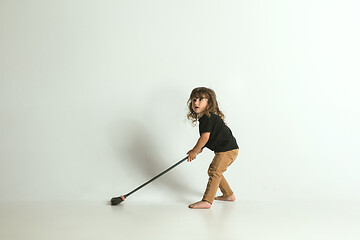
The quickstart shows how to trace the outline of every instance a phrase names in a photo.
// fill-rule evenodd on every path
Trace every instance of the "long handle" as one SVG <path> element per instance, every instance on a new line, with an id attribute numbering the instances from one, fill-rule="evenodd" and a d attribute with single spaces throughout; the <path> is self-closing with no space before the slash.
<path id="1" fill-rule="evenodd" d="M 112 205 L 116 205 L 124 201 L 126 197 L 127 197 L 140 189 L 148 184 L 161 176 L 177 166 L 183 162 L 188 159 L 188 156 L 187 156 L 181 160 L 170 167 L 156 176 L 146 182 L 132 191 L 124 195 L 117 197 L 115 197 L 111 199 L 111 203 Z"/>
<path id="2" fill-rule="evenodd" d="M 161 176 L 174 168 L 189 158 L 187 157 L 184 158 L 178 162 L 161 173 L 151 179 L 146 182 L 129 193 L 125 195 L 123 195 L 125 198 L 137 191 L 148 184 Z"/>

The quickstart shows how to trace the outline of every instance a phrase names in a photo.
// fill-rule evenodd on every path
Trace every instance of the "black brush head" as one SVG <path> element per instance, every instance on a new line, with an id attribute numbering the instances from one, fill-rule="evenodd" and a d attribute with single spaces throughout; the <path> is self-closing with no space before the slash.
<path id="1" fill-rule="evenodd" d="M 117 205 L 124 201 L 125 200 L 124 196 L 119 196 L 121 197 L 115 197 L 111 199 L 111 205 Z"/>

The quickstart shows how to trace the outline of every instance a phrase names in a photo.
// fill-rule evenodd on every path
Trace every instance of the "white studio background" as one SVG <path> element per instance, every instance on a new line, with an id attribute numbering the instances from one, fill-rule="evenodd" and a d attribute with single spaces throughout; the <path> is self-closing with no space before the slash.
<path id="1" fill-rule="evenodd" d="M 236 163 L 230 167 L 227 176 L 239 200 L 360 200 L 359 108 L 360 4 L 356 0 L 258 1 L 170 1 L 166 0 L 90 1 L 0 0 L 0 201 L 105 201 L 116 195 L 125 194 L 184 157 L 197 140 L 198 129 L 185 120 L 187 99 L 193 87 L 204 86 L 211 87 L 217 92 L 219 103 L 240 146 L 240 154 Z M 162 178 L 137 193 L 137 199 L 196 201 L 200 198 L 207 180 L 206 171 L 213 154 L 206 149 L 195 162 L 182 164 Z"/>

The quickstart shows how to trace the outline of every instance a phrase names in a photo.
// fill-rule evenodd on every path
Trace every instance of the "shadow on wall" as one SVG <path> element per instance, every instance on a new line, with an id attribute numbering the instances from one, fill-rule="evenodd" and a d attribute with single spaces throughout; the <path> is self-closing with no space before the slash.
<path id="1" fill-rule="evenodd" d="M 119 126 L 123 126 L 123 128 L 118 129 L 115 139 L 124 138 L 116 141 L 115 150 L 117 152 L 122 156 L 126 155 L 127 159 L 121 159 L 121 165 L 125 164 L 125 167 L 144 175 L 146 180 L 134 185 L 138 186 L 154 177 L 168 168 L 173 164 L 180 160 L 183 156 L 179 159 L 175 159 L 173 163 L 165 162 L 165 156 L 160 155 L 156 146 L 153 142 L 151 135 L 143 125 L 133 120 L 123 120 Z M 154 181 L 144 188 L 150 187 L 155 184 L 160 184 L 164 192 L 170 192 L 167 195 L 175 196 L 179 200 L 188 203 L 190 199 L 184 197 L 187 195 L 196 195 L 198 198 L 202 196 L 202 192 L 196 191 L 182 181 L 182 177 L 180 177 L 175 173 L 176 167 L 169 172 Z M 162 180 L 166 177 L 166 181 Z"/>

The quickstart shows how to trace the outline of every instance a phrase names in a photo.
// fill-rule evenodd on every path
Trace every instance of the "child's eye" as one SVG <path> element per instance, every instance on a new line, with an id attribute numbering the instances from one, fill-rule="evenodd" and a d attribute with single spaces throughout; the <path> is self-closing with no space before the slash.
<path id="1" fill-rule="evenodd" d="M 201 102 L 205 100 L 205 98 L 195 98 L 191 100 L 193 101 L 191 102 L 195 102 L 194 103 L 198 100 Z"/>

